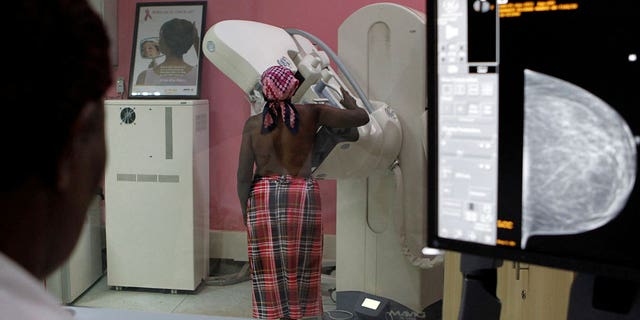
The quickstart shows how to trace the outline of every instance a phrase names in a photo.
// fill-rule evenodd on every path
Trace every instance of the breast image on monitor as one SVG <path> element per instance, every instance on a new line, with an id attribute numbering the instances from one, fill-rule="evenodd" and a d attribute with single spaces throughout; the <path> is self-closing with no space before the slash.
<path id="1" fill-rule="evenodd" d="M 582 233 L 594 230 L 610 222 L 620 215 L 627 205 L 636 180 L 636 167 L 637 161 L 635 137 L 624 119 L 607 103 L 585 90 L 562 80 L 525 69 L 525 112 L 524 119 L 522 233 L 520 245 L 525 249 L 528 238 L 537 235 L 565 235 Z"/>
<path id="2" fill-rule="evenodd" d="M 638 147 L 640 136 L 640 12 L 639 1 L 607 1 L 437 0 L 428 2 L 427 14 L 429 195 L 428 246 L 574 270 L 640 279 L 640 188 L 638 181 Z"/>

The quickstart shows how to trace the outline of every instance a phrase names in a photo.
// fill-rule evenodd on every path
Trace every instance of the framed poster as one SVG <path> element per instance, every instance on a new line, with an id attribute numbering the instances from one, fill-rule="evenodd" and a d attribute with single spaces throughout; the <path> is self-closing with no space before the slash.
<path id="1" fill-rule="evenodd" d="M 200 95 L 201 53 L 201 39 L 204 26 L 205 28 L 206 1 L 195 2 L 138 3 L 136 7 L 136 16 L 133 39 L 131 64 L 129 82 L 129 98 L 158 98 L 197 99 Z"/>

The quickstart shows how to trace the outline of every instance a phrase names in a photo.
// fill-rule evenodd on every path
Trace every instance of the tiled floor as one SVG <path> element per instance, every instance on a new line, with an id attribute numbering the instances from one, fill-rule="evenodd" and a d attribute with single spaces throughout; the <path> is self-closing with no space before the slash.
<path id="1" fill-rule="evenodd" d="M 245 281 L 234 284 L 223 286 L 203 284 L 196 293 L 182 293 L 172 294 L 167 291 L 135 289 L 117 291 L 107 286 L 107 275 L 105 275 L 92 287 L 74 302 L 72 306 L 87 307 L 97 307 L 166 313 L 174 313 L 208 315 L 213 315 L 223 317 L 251 318 L 251 285 L 249 281 Z M 330 299 L 328 289 L 335 287 L 335 278 L 323 274 L 322 281 L 323 302 L 325 311 L 335 310 L 335 303 Z"/>

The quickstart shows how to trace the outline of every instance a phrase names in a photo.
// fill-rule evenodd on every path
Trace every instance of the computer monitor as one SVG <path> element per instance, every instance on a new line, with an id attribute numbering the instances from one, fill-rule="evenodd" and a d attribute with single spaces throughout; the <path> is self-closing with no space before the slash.
<path id="1" fill-rule="evenodd" d="M 640 1 L 553 0 L 549 1 L 497 0 L 436 0 L 427 2 L 428 122 L 428 246 L 438 248 L 615 277 L 640 279 L 640 188 L 638 178 L 638 149 L 640 126 Z"/>

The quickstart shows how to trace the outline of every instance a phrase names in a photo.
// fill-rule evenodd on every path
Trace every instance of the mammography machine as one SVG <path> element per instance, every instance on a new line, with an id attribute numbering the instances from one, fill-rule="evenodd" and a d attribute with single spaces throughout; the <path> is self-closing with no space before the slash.
<path id="1" fill-rule="evenodd" d="M 305 31 L 280 28 L 253 21 L 227 20 L 215 24 L 206 32 L 202 45 L 205 56 L 223 73 L 243 89 L 253 106 L 252 114 L 259 113 L 264 103 L 258 81 L 263 71 L 276 64 L 291 68 L 303 82 L 293 98 L 293 103 L 325 103 L 340 108 L 340 87 L 346 88 L 369 113 L 370 121 L 367 125 L 352 129 L 321 128 L 317 134 L 317 142 L 312 156 L 313 174 L 318 179 L 337 179 L 337 268 L 336 283 L 338 291 L 360 291 L 392 299 L 419 312 L 442 297 L 443 272 L 441 255 L 426 255 L 422 253 L 426 235 L 426 221 L 425 96 L 425 14 L 394 4 L 382 3 L 364 7 L 348 17 L 338 30 L 338 55 L 318 39 Z M 333 70 L 335 64 L 341 73 Z"/>

